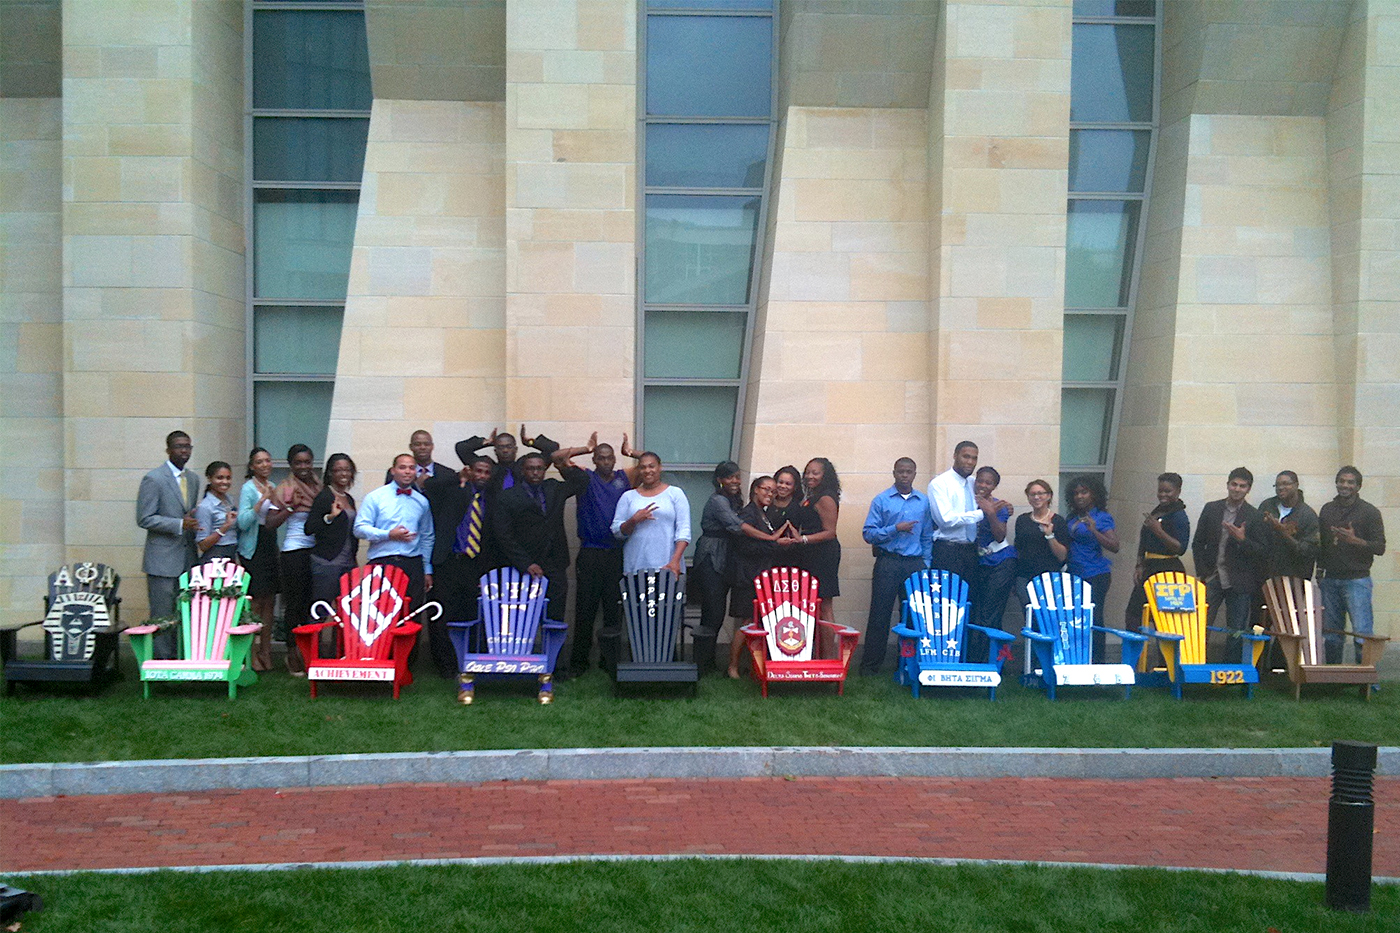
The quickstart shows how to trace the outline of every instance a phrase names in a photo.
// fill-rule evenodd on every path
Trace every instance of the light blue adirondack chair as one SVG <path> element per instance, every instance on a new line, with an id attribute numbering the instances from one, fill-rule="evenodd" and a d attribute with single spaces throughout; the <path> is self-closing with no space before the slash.
<path id="1" fill-rule="evenodd" d="M 540 704 L 553 702 L 552 676 L 567 633 L 566 624 L 543 619 L 547 604 L 548 579 L 543 577 L 534 578 L 511 567 L 502 567 L 481 576 L 477 619 L 470 622 L 447 622 L 448 630 L 459 661 L 459 703 L 473 703 L 475 681 L 478 676 L 537 676 L 540 687 L 538 697 Z M 475 654 L 470 648 L 471 629 L 484 626 L 487 651 Z M 542 649 L 536 652 L 536 643 L 542 633 Z"/>
<path id="2" fill-rule="evenodd" d="M 994 701 L 1004 662 L 999 647 L 1015 641 L 1014 636 L 1002 631 L 966 622 L 969 610 L 967 584 L 958 575 L 945 570 L 923 570 L 910 575 L 905 582 L 906 595 L 901 623 L 893 629 L 899 640 L 898 682 L 911 686 L 913 697 L 919 697 L 921 687 L 969 687 L 989 689 L 989 698 Z M 991 659 L 986 662 L 964 661 L 967 628 L 978 629 L 991 640 Z"/>
<path id="3" fill-rule="evenodd" d="M 1084 580 L 1067 572 L 1047 572 L 1029 582 L 1027 588 L 1026 626 L 1021 633 L 1027 640 L 1025 686 L 1044 687 L 1050 700 L 1055 700 L 1058 686 L 1123 686 L 1127 698 L 1135 681 L 1134 669 L 1147 641 L 1146 635 L 1094 625 L 1095 607 L 1092 601 L 1092 590 Z M 1122 640 L 1122 664 L 1094 663 L 1092 657 L 1092 631 L 1101 631 Z M 1040 666 L 1032 671 L 1032 654 Z"/>

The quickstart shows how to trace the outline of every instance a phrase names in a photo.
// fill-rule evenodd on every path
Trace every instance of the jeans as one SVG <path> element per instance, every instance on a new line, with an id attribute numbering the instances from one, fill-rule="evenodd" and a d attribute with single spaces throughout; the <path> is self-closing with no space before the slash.
<path id="1" fill-rule="evenodd" d="M 1345 630 L 1345 619 L 1349 617 L 1353 634 L 1368 635 L 1373 634 L 1372 581 L 1369 576 L 1355 579 L 1337 579 L 1325 577 L 1321 580 L 1324 620 L 1324 628 L 1340 632 Z M 1327 663 L 1334 664 L 1343 662 L 1344 640 L 1341 634 L 1327 633 L 1325 637 L 1325 658 Z M 1358 663 L 1362 653 L 1363 642 L 1357 639 L 1354 643 Z"/>
<path id="2" fill-rule="evenodd" d="M 1206 582 L 1206 598 L 1208 609 L 1208 622 L 1215 625 L 1222 599 L 1226 610 L 1226 627 L 1233 632 L 1243 632 L 1250 628 L 1254 620 L 1254 611 L 1259 602 L 1253 589 L 1237 586 L 1222 589 L 1217 575 Z"/>
<path id="3" fill-rule="evenodd" d="M 865 635 L 865 643 L 858 671 L 863 675 L 876 675 L 885 659 L 892 615 L 897 603 L 902 603 L 903 584 L 910 574 L 925 569 L 923 558 L 880 553 L 876 558 L 872 579 L 871 600 Z"/>

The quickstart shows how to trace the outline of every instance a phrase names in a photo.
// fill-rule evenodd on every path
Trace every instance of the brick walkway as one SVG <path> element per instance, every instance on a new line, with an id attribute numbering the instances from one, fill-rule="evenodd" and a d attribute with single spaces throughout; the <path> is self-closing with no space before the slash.
<path id="1" fill-rule="evenodd" d="M 826 854 L 1031 860 L 1311 872 L 1324 871 L 1328 780 L 1312 778 L 1104 780 L 867 778 L 742 779 L 513 782 L 410 785 L 42 798 L 0 801 L 0 868 L 6 871 L 326 861 L 598 854 Z M 1400 778 L 1377 781 L 1375 875 L 1400 877 Z"/>

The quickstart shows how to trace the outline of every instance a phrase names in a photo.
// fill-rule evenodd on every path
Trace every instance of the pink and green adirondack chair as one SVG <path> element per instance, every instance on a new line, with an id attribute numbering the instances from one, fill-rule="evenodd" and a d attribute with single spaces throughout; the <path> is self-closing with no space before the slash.
<path id="1" fill-rule="evenodd" d="M 182 592 L 178 600 L 181 617 L 180 658 L 171 660 L 153 659 L 153 638 L 158 626 L 144 625 L 127 629 L 138 661 L 144 696 L 149 699 L 151 681 L 188 681 L 227 682 L 229 699 L 236 697 L 237 687 L 255 684 L 258 678 L 247 664 L 254 635 L 262 628 L 258 623 L 239 625 L 248 605 L 247 589 L 249 581 L 244 569 L 231 559 L 217 558 L 193 568 L 181 577 Z"/>

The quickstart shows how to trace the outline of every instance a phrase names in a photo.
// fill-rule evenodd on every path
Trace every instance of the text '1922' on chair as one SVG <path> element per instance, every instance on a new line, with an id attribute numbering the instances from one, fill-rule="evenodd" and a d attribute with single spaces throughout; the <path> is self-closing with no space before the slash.
<path id="1" fill-rule="evenodd" d="M 1147 601 L 1143 609 L 1143 633 L 1153 639 L 1160 649 L 1165 666 L 1162 671 L 1146 671 L 1147 657 L 1145 653 L 1139 660 L 1139 684 L 1146 686 L 1170 686 L 1174 697 L 1182 699 L 1184 684 L 1201 684 L 1215 686 L 1243 685 L 1246 698 L 1252 698 L 1254 685 L 1259 682 L 1257 663 L 1269 639 L 1257 632 L 1236 633 L 1241 640 L 1241 660 L 1238 665 L 1207 662 L 1207 631 L 1228 632 L 1221 628 L 1207 625 L 1208 609 L 1205 597 L 1205 583 L 1176 570 L 1151 575 L 1143 584 Z"/>
<path id="2" fill-rule="evenodd" d="M 13 694 L 17 682 L 74 682 L 100 685 L 118 677 L 117 656 L 120 599 L 117 595 L 120 578 L 112 568 L 99 563 L 81 562 L 62 567 L 48 577 L 48 591 L 44 601 L 45 615 L 43 619 L 0 631 L 0 658 L 3 662 L 7 693 Z M 17 634 L 21 629 L 42 624 L 46 648 L 42 658 L 18 658 Z"/>
<path id="3" fill-rule="evenodd" d="M 842 694 L 851 659 L 860 636 L 855 629 L 819 619 L 818 581 L 806 572 L 792 567 L 777 567 L 762 572 L 755 579 L 754 622 L 740 630 L 751 653 L 755 679 L 760 683 L 762 696 L 767 697 L 769 683 L 836 683 L 838 696 Z"/>
<path id="4" fill-rule="evenodd" d="M 342 575 L 335 606 L 319 600 L 312 608 L 313 623 L 293 628 L 299 650 L 306 662 L 311 699 L 317 697 L 317 682 L 391 682 L 393 698 L 399 699 L 401 688 L 414 682 L 407 663 L 421 626 L 411 620 L 420 613 L 429 612 L 435 620 L 443 610 L 438 602 L 427 602 L 410 612 L 407 572 L 393 565 L 371 564 Z M 327 628 L 334 629 L 340 656 L 335 658 L 320 657 L 320 633 Z"/>
<path id="5" fill-rule="evenodd" d="M 1014 636 L 1000 630 L 969 623 L 968 586 L 959 575 L 940 568 L 914 572 L 905 581 L 905 597 L 901 624 L 892 628 L 899 640 L 898 681 L 910 686 L 914 697 L 920 697 L 920 687 L 968 687 L 989 689 L 989 699 L 995 700 L 1005 656 L 1000 648 L 1015 641 Z M 990 658 L 985 662 L 965 660 L 967 628 L 975 628 L 990 639 Z"/>
<path id="6" fill-rule="evenodd" d="M 1134 667 L 1148 639 L 1143 635 L 1094 624 L 1095 606 L 1092 600 L 1092 590 L 1082 578 L 1065 572 L 1047 572 L 1027 583 L 1026 625 L 1022 632 L 1027 641 L 1025 685 L 1045 688 L 1049 700 L 1054 700 L 1059 686 L 1123 686 L 1126 699 L 1135 681 Z M 1094 663 L 1092 657 L 1092 634 L 1096 630 L 1122 639 L 1122 663 Z M 1030 670 L 1032 654 L 1041 666 Z"/>
<path id="7" fill-rule="evenodd" d="M 698 666 L 679 659 L 685 603 L 684 579 L 666 569 L 633 571 L 619 581 L 630 650 L 630 660 L 617 662 L 614 672 L 615 688 L 625 683 L 678 683 L 691 685 L 692 691 L 698 689 Z"/>
<path id="8" fill-rule="evenodd" d="M 1363 643 L 1362 656 L 1357 664 L 1329 664 L 1325 662 L 1323 611 L 1319 593 L 1311 580 L 1293 577 L 1274 577 L 1264 582 L 1263 595 L 1272 629 L 1266 633 L 1279 641 L 1296 699 L 1301 698 L 1301 685 L 1326 683 L 1359 684 L 1364 699 L 1370 700 L 1370 685 L 1378 682 L 1377 665 L 1389 639 L 1383 636 L 1353 635 Z"/>
<path id="9" fill-rule="evenodd" d="M 567 634 L 567 624 L 544 619 L 547 606 L 548 578 L 533 577 L 512 567 L 502 567 L 481 575 L 478 602 L 478 619 L 468 622 L 448 622 L 447 626 L 459 661 L 459 703 L 473 703 L 476 679 L 480 677 L 521 676 L 537 678 L 539 685 L 538 701 L 548 705 L 553 699 L 553 672 Z M 471 651 L 472 630 L 479 626 L 484 629 L 486 652 Z M 537 639 L 542 636 L 541 650 L 536 650 Z"/>
<path id="10" fill-rule="evenodd" d="M 236 561 L 226 558 L 215 558 L 193 568 L 180 578 L 181 592 L 177 600 L 181 617 L 180 658 L 171 660 L 153 659 L 153 637 L 158 628 L 155 624 L 127 628 L 138 661 L 144 696 L 148 698 L 151 681 L 183 681 L 226 682 L 230 700 L 236 696 L 237 686 L 249 686 L 257 682 L 257 677 L 247 663 L 254 636 L 262 628 L 259 623 L 239 625 L 247 607 L 249 578 Z"/>

